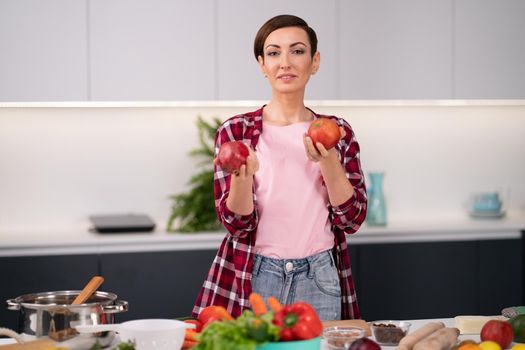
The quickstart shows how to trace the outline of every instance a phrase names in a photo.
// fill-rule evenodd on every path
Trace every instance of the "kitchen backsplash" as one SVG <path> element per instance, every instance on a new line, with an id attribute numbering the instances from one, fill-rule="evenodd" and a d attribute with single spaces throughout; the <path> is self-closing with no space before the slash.
<path id="1" fill-rule="evenodd" d="M 170 212 L 170 195 L 185 191 L 188 180 L 195 171 L 195 162 L 187 153 L 198 144 L 198 134 L 195 122 L 197 116 L 226 118 L 233 115 L 258 108 L 264 102 L 192 104 L 136 104 L 131 106 L 106 104 L 33 105 L 23 106 L 5 104 L 0 107 L 0 230 L 47 230 L 88 226 L 88 215 L 104 213 L 148 213 L 163 227 Z M 344 117 L 353 127 L 361 147 L 361 163 L 364 171 L 385 171 L 384 188 L 389 218 L 414 219 L 466 215 L 465 207 L 470 196 L 481 191 L 499 191 L 508 211 L 525 211 L 525 101 L 471 101 L 467 102 L 447 101 L 340 102 L 308 103 L 316 112 Z"/>

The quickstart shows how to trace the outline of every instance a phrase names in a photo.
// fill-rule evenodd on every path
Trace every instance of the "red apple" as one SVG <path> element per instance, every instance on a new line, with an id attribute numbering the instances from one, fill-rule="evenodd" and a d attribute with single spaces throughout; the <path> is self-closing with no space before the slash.
<path id="1" fill-rule="evenodd" d="M 374 341 L 370 339 L 365 337 L 366 338 L 361 338 L 356 340 L 352 343 L 348 349 L 349 350 L 381 350 L 381 347 Z"/>
<path id="2" fill-rule="evenodd" d="M 315 147 L 317 148 L 316 144 L 321 143 L 328 150 L 334 147 L 338 142 L 341 136 L 339 127 L 335 121 L 331 119 L 327 118 L 319 118 L 312 121 L 309 127 L 307 134 L 312 140 Z"/>
<path id="3" fill-rule="evenodd" d="M 493 341 L 497 343 L 504 349 L 508 347 L 511 343 L 514 336 L 512 328 L 509 322 L 505 321 L 495 320 L 490 320 L 484 324 L 481 330 L 480 337 L 482 341 Z"/>
<path id="4" fill-rule="evenodd" d="M 245 144 L 240 141 L 230 141 L 222 144 L 219 150 L 218 156 L 214 160 L 215 164 L 219 166 L 229 173 L 234 173 L 239 171 L 241 165 L 246 164 L 246 160 L 249 154 L 248 148 Z"/>

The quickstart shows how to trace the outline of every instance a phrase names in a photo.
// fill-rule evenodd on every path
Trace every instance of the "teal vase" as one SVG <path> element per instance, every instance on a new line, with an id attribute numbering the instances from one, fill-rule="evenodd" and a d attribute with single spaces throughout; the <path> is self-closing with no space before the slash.
<path id="1" fill-rule="evenodd" d="M 367 191 L 368 191 L 368 203 L 367 210 L 366 221 L 369 226 L 385 226 L 387 223 L 387 213 L 385 199 L 383 191 L 383 184 L 384 172 L 371 172 L 367 175 L 369 175 L 370 181 L 370 186 Z"/>

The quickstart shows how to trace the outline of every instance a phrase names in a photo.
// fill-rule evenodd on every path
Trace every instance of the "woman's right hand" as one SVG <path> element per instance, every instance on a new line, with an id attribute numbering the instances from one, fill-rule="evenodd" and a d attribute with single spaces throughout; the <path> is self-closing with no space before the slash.
<path id="1" fill-rule="evenodd" d="M 254 179 L 253 175 L 259 170 L 259 163 L 255 152 L 249 146 L 249 155 L 247 158 L 246 163 L 241 166 L 238 172 L 231 175 L 230 190 L 226 202 L 226 206 L 233 212 L 240 215 L 248 215 L 252 213 L 254 209 L 253 196 L 253 183 Z"/>
<path id="2" fill-rule="evenodd" d="M 239 179 L 239 180 L 243 180 L 247 178 L 247 177 L 251 177 L 257 172 L 259 168 L 259 164 L 258 159 L 256 155 L 256 153 L 251 147 L 247 145 L 247 146 L 249 150 L 249 155 L 246 160 L 246 164 L 240 166 L 239 172 L 233 175 Z"/>

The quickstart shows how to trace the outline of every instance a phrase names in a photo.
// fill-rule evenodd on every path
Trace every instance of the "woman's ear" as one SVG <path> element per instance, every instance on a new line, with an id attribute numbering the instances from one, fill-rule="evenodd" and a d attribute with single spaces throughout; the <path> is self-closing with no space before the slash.
<path id="1" fill-rule="evenodd" d="M 267 77 L 266 70 L 265 71 L 264 61 L 262 57 L 262 56 L 259 55 L 257 59 L 259 66 L 260 69 L 264 76 Z"/>
<path id="2" fill-rule="evenodd" d="M 320 66 L 320 54 L 318 50 L 314 55 L 313 57 L 312 68 L 312 74 L 314 74 L 319 70 Z"/>

